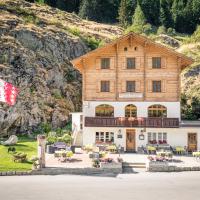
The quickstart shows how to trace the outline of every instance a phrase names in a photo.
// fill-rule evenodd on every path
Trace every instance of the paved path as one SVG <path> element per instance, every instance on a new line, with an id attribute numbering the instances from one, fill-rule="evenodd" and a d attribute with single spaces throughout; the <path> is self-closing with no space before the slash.
<path id="1" fill-rule="evenodd" d="M 96 177 L 78 176 L 32 176 L 10 177 L 0 177 L 0 199 L 5 200 L 71 200 L 142 200 L 190 200 L 188 199 L 196 200 L 200 200 L 200 172 L 163 173 L 141 173 L 136 174 L 120 175 L 115 178 Z"/>

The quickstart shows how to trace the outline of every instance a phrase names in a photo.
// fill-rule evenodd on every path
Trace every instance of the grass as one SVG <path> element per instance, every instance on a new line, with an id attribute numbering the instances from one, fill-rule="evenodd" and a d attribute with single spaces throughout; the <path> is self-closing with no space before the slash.
<path id="1" fill-rule="evenodd" d="M 32 164 L 29 160 L 31 159 L 32 156 L 36 156 L 37 154 L 37 144 L 36 140 L 33 140 L 25 138 L 20 138 L 18 143 L 14 146 L 16 148 L 16 152 L 23 152 L 27 154 L 28 160 L 27 162 L 25 163 L 17 163 L 13 161 L 12 157 L 12 153 L 9 153 L 7 152 L 8 146 L 6 146 L 0 145 L 0 171 L 27 171 L 31 170 L 32 166 Z"/>

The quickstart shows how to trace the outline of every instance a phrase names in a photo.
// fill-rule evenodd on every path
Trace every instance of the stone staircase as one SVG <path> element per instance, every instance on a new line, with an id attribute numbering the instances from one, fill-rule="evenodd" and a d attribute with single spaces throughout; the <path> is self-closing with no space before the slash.
<path id="1" fill-rule="evenodd" d="M 137 162 L 139 163 L 133 162 L 135 163 L 131 162 L 123 162 L 122 166 L 123 172 L 124 173 L 137 173 L 137 171 L 142 169 L 144 172 L 146 168 L 146 164 L 145 163 L 141 163 Z"/>

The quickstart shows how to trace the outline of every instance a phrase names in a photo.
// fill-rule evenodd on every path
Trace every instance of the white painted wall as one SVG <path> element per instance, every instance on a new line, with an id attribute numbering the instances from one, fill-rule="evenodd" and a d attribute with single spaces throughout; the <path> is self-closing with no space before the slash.
<path id="1" fill-rule="evenodd" d="M 134 104 L 137 108 L 137 117 L 148 117 L 148 107 L 154 104 L 160 104 L 166 107 L 167 107 L 167 117 L 170 118 L 179 118 L 180 120 L 180 102 L 118 102 L 100 101 L 86 101 L 84 102 L 83 103 L 83 112 L 84 116 L 90 117 L 94 117 L 95 115 L 95 107 L 101 104 L 108 104 L 114 107 L 114 116 L 117 117 L 124 117 L 125 115 L 125 106 L 129 104 Z"/>
<path id="2" fill-rule="evenodd" d="M 74 113 L 70 113 L 72 117 L 72 131 L 76 128 L 77 131 L 80 131 L 81 129 L 80 125 L 81 123 L 80 118 L 81 120 L 81 115 L 83 115 L 83 113 L 81 112 L 78 112 Z"/>
<path id="3" fill-rule="evenodd" d="M 167 134 L 167 141 L 169 145 L 174 146 L 183 146 L 183 147 L 188 145 L 187 136 L 188 138 L 188 133 L 197 133 L 198 143 L 198 148 L 200 151 L 200 128 L 176 128 L 172 129 L 156 128 L 147 128 L 145 134 L 144 132 L 145 137 L 144 140 L 139 140 L 139 136 L 141 133 L 142 128 L 136 128 L 136 149 L 141 146 L 146 146 L 148 138 L 147 135 L 148 132 L 157 132 L 155 133 L 162 132 L 166 132 Z M 121 144 L 120 145 L 126 149 L 126 128 L 121 128 L 94 127 L 96 128 L 90 127 L 84 127 L 83 132 L 83 145 L 91 144 L 95 144 L 95 133 L 98 132 L 114 132 L 114 143 L 117 145 Z M 123 136 L 122 139 L 117 138 L 118 132 L 120 128 L 121 132 Z"/>

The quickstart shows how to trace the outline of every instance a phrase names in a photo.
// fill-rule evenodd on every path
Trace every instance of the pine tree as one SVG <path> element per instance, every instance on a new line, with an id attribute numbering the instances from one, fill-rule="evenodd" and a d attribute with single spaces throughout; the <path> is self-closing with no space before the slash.
<path id="1" fill-rule="evenodd" d="M 161 25 L 162 25 L 167 28 L 172 27 L 173 27 L 173 22 L 171 10 L 171 6 L 169 0 L 160 0 L 160 21 Z"/>
<path id="2" fill-rule="evenodd" d="M 152 24 L 153 25 L 158 26 L 159 24 L 160 8 L 160 0 L 138 0 L 139 3 L 143 11 L 148 23 Z"/>
<path id="3" fill-rule="evenodd" d="M 119 18 L 118 16 L 119 22 L 121 26 L 126 28 L 127 27 L 129 22 L 128 21 L 128 13 L 127 0 L 121 0 L 119 10 Z"/>
<path id="4" fill-rule="evenodd" d="M 144 26 L 146 22 L 146 19 L 142 9 L 141 8 L 140 4 L 138 3 L 136 8 L 135 11 L 135 12 L 132 19 L 132 23 L 134 23 L 131 25 L 136 26 Z"/>
<path id="5" fill-rule="evenodd" d="M 119 4 L 119 0 L 103 0 L 105 1 L 99 0 L 82 0 L 82 1 L 79 12 L 79 16 L 82 18 L 96 21 L 101 22 L 111 22 L 116 21 L 117 16 L 117 12 Z"/>

